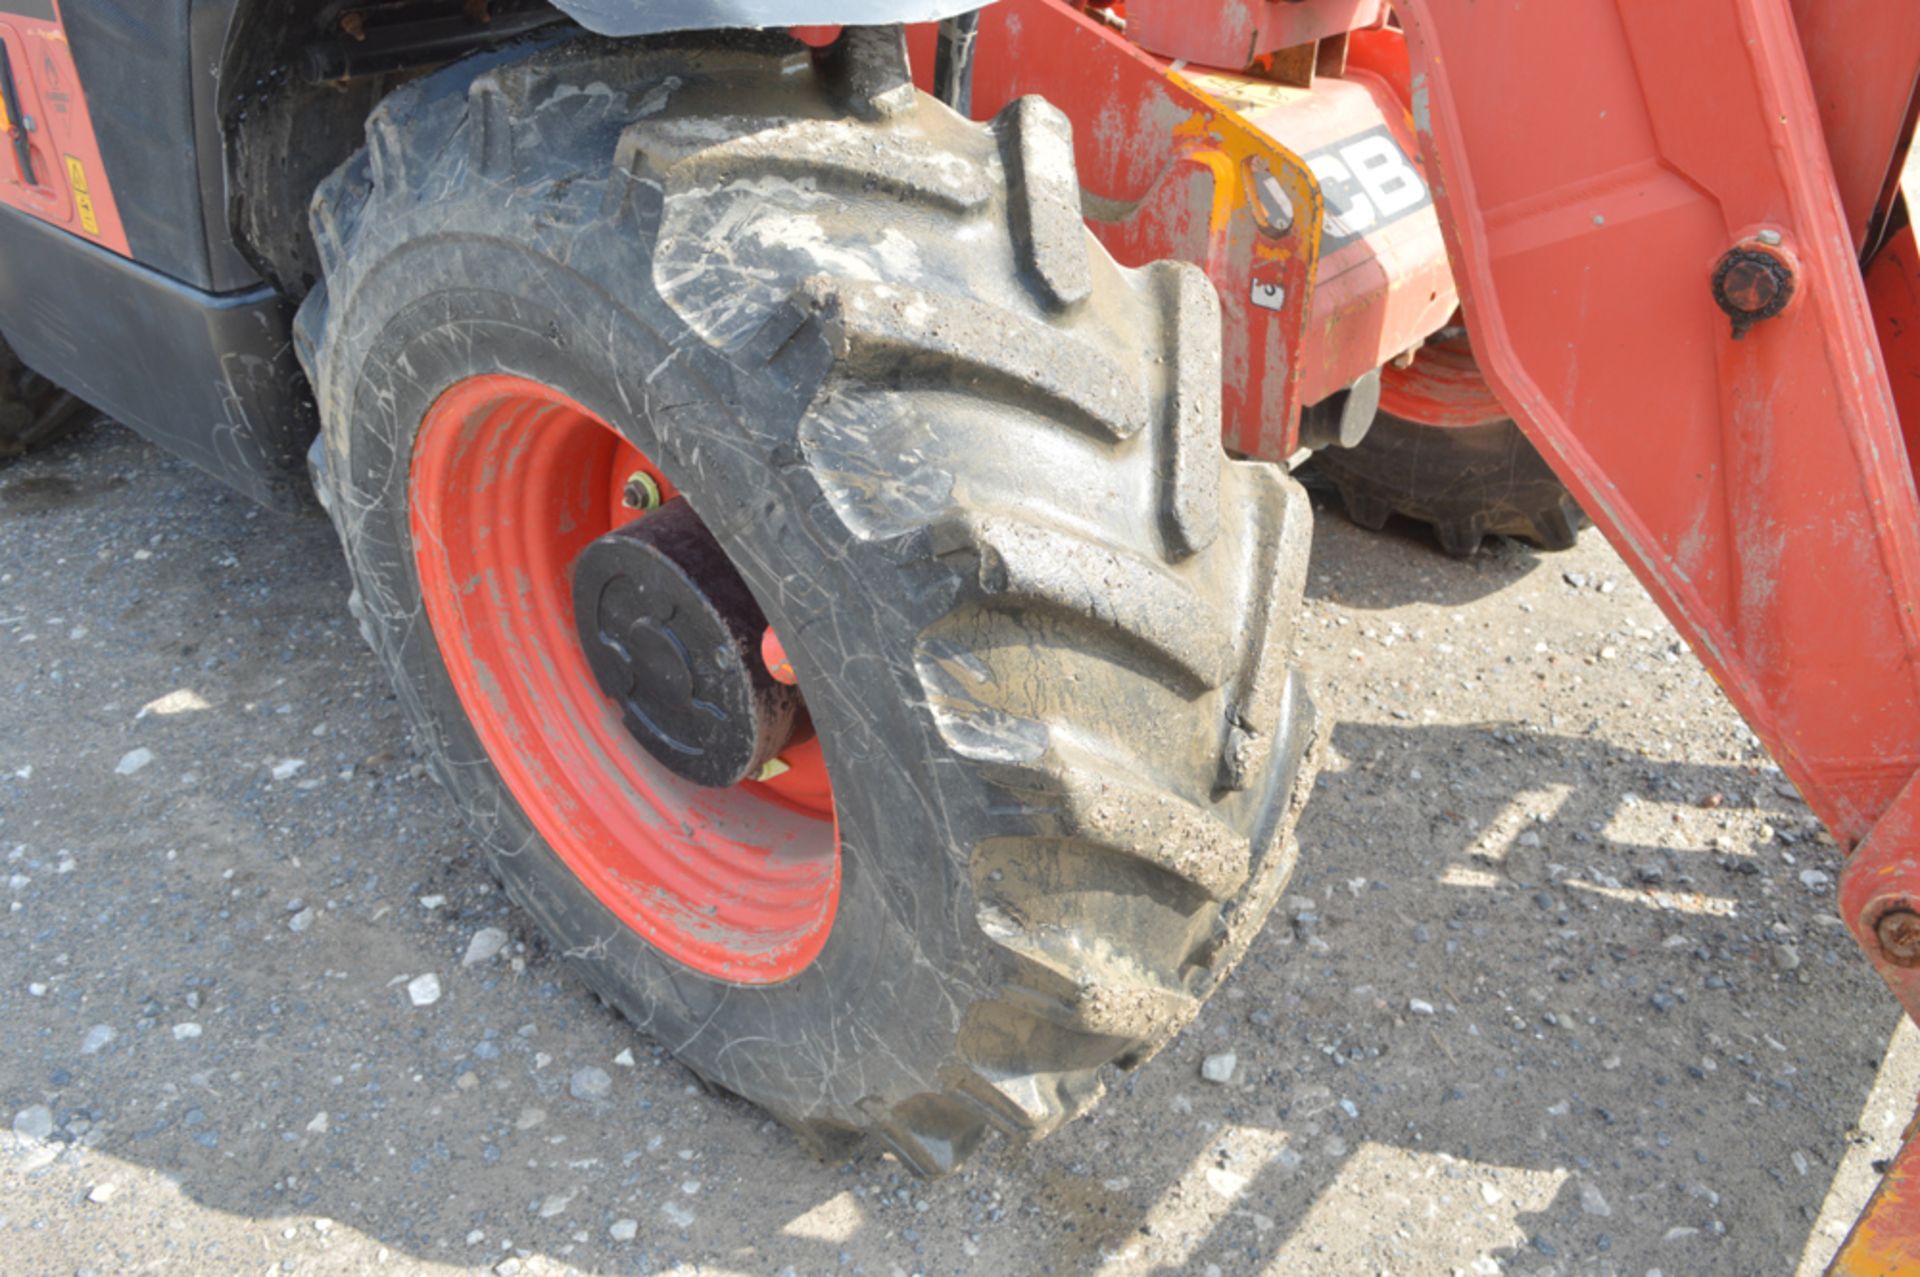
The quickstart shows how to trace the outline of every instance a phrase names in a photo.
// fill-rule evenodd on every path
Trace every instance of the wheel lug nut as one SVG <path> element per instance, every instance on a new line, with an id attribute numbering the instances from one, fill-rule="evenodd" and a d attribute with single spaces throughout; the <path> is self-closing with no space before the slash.
<path id="1" fill-rule="evenodd" d="M 627 478 L 623 488 L 622 503 L 625 508 L 642 512 L 653 510 L 661 504 L 661 490 L 657 481 L 645 471 L 636 471 Z"/>

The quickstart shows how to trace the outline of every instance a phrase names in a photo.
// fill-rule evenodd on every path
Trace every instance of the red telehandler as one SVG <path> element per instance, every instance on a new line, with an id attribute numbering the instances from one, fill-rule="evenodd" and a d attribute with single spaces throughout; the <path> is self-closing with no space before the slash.
<path id="1" fill-rule="evenodd" d="M 1363 524 L 1412 514 L 1461 554 L 1495 532 L 1562 546 L 1589 517 L 1617 547 L 1846 851 L 1841 917 L 1909 1013 L 1920 1013 L 1920 450 L 1920 259 L 1898 181 L 1920 103 L 1920 23 L 1903 0 L 1000 0 L 1 0 L 0 451 L 37 441 L 91 402 L 270 506 L 299 509 L 316 492 L 344 543 L 361 629 L 391 675 L 423 750 L 509 889 L 602 995 L 709 1081 L 751 1098 L 828 1153 L 876 1140 L 923 1174 L 950 1170 L 989 1133 L 1041 1136 L 1095 1101 L 1107 1065 L 1136 1066 L 1176 1034 L 1242 953 L 1285 883 L 1320 732 L 1289 654 L 1312 514 L 1288 467 L 1311 459 Z M 1908 1148 L 1835 1263 L 1846 1274 L 1920 1272 L 1920 1152 Z"/>

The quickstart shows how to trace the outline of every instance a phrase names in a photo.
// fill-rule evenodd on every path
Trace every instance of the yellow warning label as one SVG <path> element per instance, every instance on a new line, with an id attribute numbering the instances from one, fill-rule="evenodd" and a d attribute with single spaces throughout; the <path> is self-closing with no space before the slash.
<path id="1" fill-rule="evenodd" d="M 96 236 L 100 235 L 100 227 L 91 197 L 85 168 L 81 161 L 72 155 L 66 155 L 64 159 L 76 206 L 83 229 L 89 234 Z"/>

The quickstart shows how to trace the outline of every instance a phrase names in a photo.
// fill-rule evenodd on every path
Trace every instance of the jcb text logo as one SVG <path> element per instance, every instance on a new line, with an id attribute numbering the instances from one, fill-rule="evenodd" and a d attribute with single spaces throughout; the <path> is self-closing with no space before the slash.
<path id="1" fill-rule="evenodd" d="M 1319 182 L 1326 202 L 1321 255 L 1326 256 L 1430 203 L 1432 198 L 1419 172 L 1387 127 L 1380 126 L 1304 157 Z"/>

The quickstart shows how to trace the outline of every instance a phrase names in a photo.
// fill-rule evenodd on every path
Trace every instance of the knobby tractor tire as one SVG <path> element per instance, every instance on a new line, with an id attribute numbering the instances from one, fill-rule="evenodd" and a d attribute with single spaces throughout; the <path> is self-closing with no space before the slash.
<path id="1" fill-rule="evenodd" d="M 1443 550 L 1457 557 L 1471 556 L 1488 534 L 1511 535 L 1548 550 L 1571 549 L 1586 520 L 1575 499 L 1509 415 L 1482 374 L 1463 327 L 1451 324 L 1426 341 L 1411 362 L 1382 368 L 1381 406 L 1369 431 L 1355 448 L 1325 448 L 1315 454 L 1305 474 L 1338 491 L 1350 518 L 1361 526 L 1379 531 L 1394 513 L 1432 525 Z"/>
<path id="2" fill-rule="evenodd" d="M 1510 417 L 1473 425 L 1429 425 L 1381 410 L 1364 439 L 1355 448 L 1327 448 L 1314 453 L 1311 469 L 1337 491 L 1350 518 L 1362 527 L 1379 531 L 1395 513 L 1431 525 L 1444 552 L 1455 557 L 1472 556 L 1488 534 L 1517 537 L 1545 550 L 1570 550 L 1586 520 L 1575 499 Z"/>
<path id="3" fill-rule="evenodd" d="M 863 30 L 825 59 L 770 35 L 647 47 L 581 40 L 458 65 L 395 93 L 370 119 L 367 149 L 324 184 L 312 206 L 325 283 L 302 307 L 301 346 L 325 420 L 315 477 L 344 544 L 364 633 L 390 672 L 413 725 L 507 887 L 600 993 L 706 1079 L 759 1103 L 823 1151 L 840 1155 L 871 1135 L 922 1174 L 949 1171 L 994 1127 L 1016 1138 L 1045 1134 L 1098 1098 L 1104 1065 L 1142 1062 L 1186 1024 L 1261 926 L 1292 865 L 1291 822 L 1309 784 L 1314 716 L 1289 661 L 1311 520 L 1304 493 L 1278 468 L 1226 460 L 1219 439 L 1219 306 L 1205 277 L 1184 264 L 1120 269 L 1083 230 L 1066 118 L 1032 98 L 979 127 L 911 90 L 897 35 Z M 783 637 L 832 770 L 843 880 L 831 931 L 810 966 L 777 984 L 729 984 L 675 963 L 624 924 L 571 874 L 509 794 L 461 707 L 423 610 L 407 508 L 409 449 L 436 393 L 474 372 L 503 372 L 556 387 L 621 430 L 689 497 Z"/>
<path id="4" fill-rule="evenodd" d="M 54 440 L 92 419 L 96 415 L 89 405 L 27 367 L 5 341 L 0 338 L 0 461 L 12 459 Z"/>

